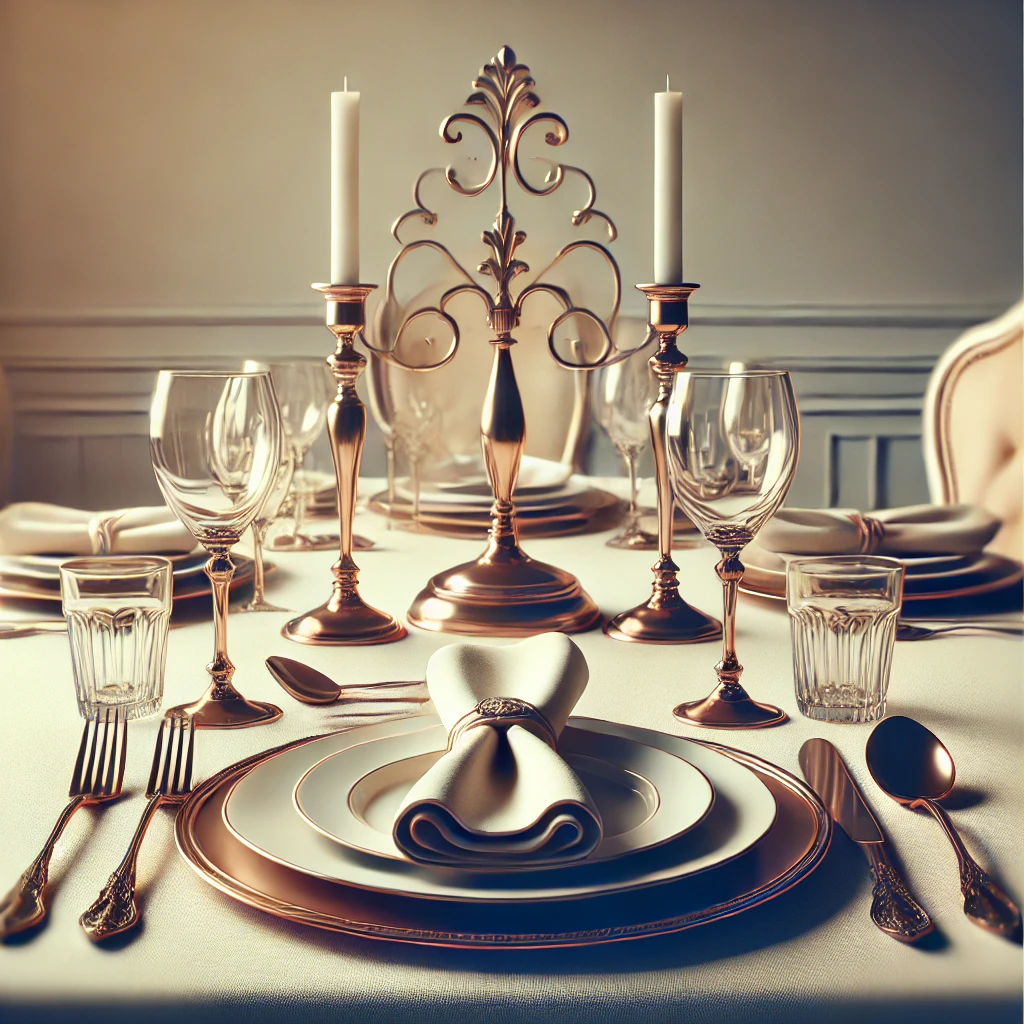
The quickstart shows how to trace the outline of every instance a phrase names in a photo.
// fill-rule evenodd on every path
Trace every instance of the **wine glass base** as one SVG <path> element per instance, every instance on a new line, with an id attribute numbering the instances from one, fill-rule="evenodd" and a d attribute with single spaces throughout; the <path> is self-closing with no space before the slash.
<path id="1" fill-rule="evenodd" d="M 271 723 L 282 717 L 283 711 L 275 705 L 268 702 L 252 701 L 239 697 L 222 700 L 214 700 L 209 693 L 191 704 L 180 705 L 169 709 L 166 714 L 184 713 L 193 717 L 197 728 L 242 728 Z"/>
<path id="2" fill-rule="evenodd" d="M 637 529 L 624 531 L 606 541 L 606 546 L 618 549 L 645 550 L 657 550 L 659 542 L 656 534 Z"/>
<path id="3" fill-rule="evenodd" d="M 270 604 L 266 602 L 257 602 L 250 601 L 237 608 L 237 612 L 245 613 L 262 612 L 289 612 L 292 610 Z"/>
<path id="4" fill-rule="evenodd" d="M 687 724 L 710 728 L 739 729 L 763 728 L 783 723 L 788 720 L 788 714 L 775 706 L 754 701 L 741 687 L 731 688 L 740 692 L 732 698 L 727 697 L 723 687 L 719 686 L 704 700 L 682 703 L 673 709 L 673 716 Z"/>
<path id="5" fill-rule="evenodd" d="M 276 552 L 337 551 L 340 542 L 338 534 L 321 534 L 313 535 L 299 534 L 297 535 L 283 535 L 275 538 L 265 545 L 266 549 Z M 352 542 L 353 550 L 370 550 L 375 546 L 373 541 L 357 535 L 353 535 Z"/>
<path id="6" fill-rule="evenodd" d="M 680 598 L 669 604 L 654 605 L 652 600 L 614 617 L 604 626 L 603 633 L 613 639 L 632 643 L 676 644 L 698 643 L 719 639 L 722 634 L 722 625 L 718 620 L 690 606 Z"/>
<path id="7" fill-rule="evenodd" d="M 517 548 L 492 555 L 490 551 L 479 559 L 453 568 L 432 578 L 414 601 L 408 613 L 408 622 L 425 630 L 471 635 L 526 637 L 549 631 L 570 633 L 588 630 L 600 621 L 600 611 L 573 575 L 555 567 L 529 558 Z"/>
<path id="8" fill-rule="evenodd" d="M 337 646 L 382 644 L 400 640 L 407 635 L 406 629 L 394 616 L 367 605 L 356 595 L 339 605 L 332 599 L 323 605 L 288 622 L 282 629 L 282 636 L 293 641 L 309 645 Z"/>

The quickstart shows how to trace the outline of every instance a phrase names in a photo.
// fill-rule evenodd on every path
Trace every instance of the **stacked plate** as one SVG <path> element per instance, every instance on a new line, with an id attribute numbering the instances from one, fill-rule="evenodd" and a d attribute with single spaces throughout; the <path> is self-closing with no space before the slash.
<path id="1" fill-rule="evenodd" d="M 574 718 L 563 732 L 559 750 L 589 788 L 604 822 L 604 840 L 588 860 L 540 869 L 490 871 L 426 867 L 407 860 L 395 846 L 390 832 L 395 812 L 409 789 L 446 749 L 446 733 L 434 717 L 418 717 L 295 742 L 227 768 L 195 791 L 176 818 L 178 849 L 203 878 L 234 898 L 287 920 L 370 937 L 450 946 L 533 947 L 595 943 L 677 931 L 755 906 L 782 892 L 809 874 L 824 855 L 830 838 L 830 818 L 804 783 L 773 765 L 739 751 L 603 721 Z"/>
<path id="2" fill-rule="evenodd" d="M 52 601 L 61 601 L 59 571 L 60 564 L 75 556 L 60 555 L 39 555 L 35 556 L 0 556 L 0 598 Z M 205 550 L 198 548 L 190 553 L 166 556 L 172 564 L 173 578 L 173 597 L 175 601 L 211 595 L 210 583 L 203 570 L 210 556 Z M 234 553 L 232 560 L 237 567 L 231 587 L 241 586 L 252 581 L 255 572 L 252 560 Z"/>
<path id="3" fill-rule="evenodd" d="M 552 536 L 605 528 L 614 524 L 621 510 L 621 501 L 612 494 L 591 486 L 581 477 L 573 476 L 567 465 L 524 455 L 513 498 L 520 532 L 528 536 Z M 483 536 L 491 526 L 492 491 L 486 477 L 425 484 L 420 495 L 420 525 L 425 529 L 454 536 Z M 389 513 L 396 520 L 412 520 L 414 494 L 408 481 L 400 480 L 396 483 L 395 502 Z M 386 516 L 389 512 L 388 493 L 382 492 L 371 497 L 369 508 Z"/>
<path id="4" fill-rule="evenodd" d="M 983 551 L 967 555 L 926 556 L 901 558 L 905 568 L 903 604 L 931 601 L 960 599 L 995 592 L 1019 582 L 1024 576 L 1024 566 L 1016 560 L 990 552 Z M 786 598 L 786 571 L 783 557 L 753 544 L 740 555 L 746 570 L 739 588 L 749 594 L 781 600 Z"/>

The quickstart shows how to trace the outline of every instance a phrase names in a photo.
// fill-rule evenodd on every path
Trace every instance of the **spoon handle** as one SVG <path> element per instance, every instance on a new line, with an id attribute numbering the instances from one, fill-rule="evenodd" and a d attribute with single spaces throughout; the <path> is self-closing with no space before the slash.
<path id="1" fill-rule="evenodd" d="M 929 799 L 919 799 L 910 804 L 912 809 L 925 808 L 936 818 L 952 843 L 959 862 L 961 890 L 964 898 L 964 912 L 972 922 L 981 927 L 1010 938 L 1021 925 L 1020 911 L 1007 894 L 987 876 L 968 851 L 947 812 L 939 804 Z"/>

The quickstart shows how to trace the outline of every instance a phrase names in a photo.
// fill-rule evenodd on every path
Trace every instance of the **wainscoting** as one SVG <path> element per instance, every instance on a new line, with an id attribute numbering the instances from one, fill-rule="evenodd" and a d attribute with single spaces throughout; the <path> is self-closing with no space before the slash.
<path id="1" fill-rule="evenodd" d="M 0 314 L 3 360 L 13 407 L 14 450 L 11 500 L 40 500 L 93 508 L 159 501 L 148 458 L 148 405 L 156 369 L 175 366 L 238 366 L 245 356 L 327 353 L 329 342 L 313 305 L 296 310 L 71 312 L 55 316 Z M 994 308 L 887 309 L 720 307 L 694 310 L 693 324 L 682 340 L 693 365 L 723 365 L 733 361 L 792 370 L 802 415 L 803 443 L 799 473 L 788 500 L 794 505 L 876 508 L 927 501 L 928 495 L 920 444 L 922 399 L 935 358 L 964 328 L 1002 312 Z M 587 463 L 592 472 L 619 474 L 622 464 L 595 427 Z M 383 474 L 383 445 L 371 420 L 363 473 Z M 326 446 L 317 452 L 317 465 L 330 465 Z M 525 345 L 515 358 L 536 360 Z M 86 360 L 74 354 L 85 350 L 97 354 Z"/>

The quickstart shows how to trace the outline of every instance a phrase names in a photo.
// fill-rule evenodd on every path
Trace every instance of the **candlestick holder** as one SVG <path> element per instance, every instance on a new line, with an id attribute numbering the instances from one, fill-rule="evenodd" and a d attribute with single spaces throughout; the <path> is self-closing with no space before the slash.
<path id="1" fill-rule="evenodd" d="M 501 199 L 493 227 L 480 236 L 491 252 L 475 269 L 495 282 L 493 294 L 479 284 L 446 247 L 432 238 L 406 242 L 389 267 L 385 298 L 378 311 L 376 342 L 370 345 L 384 360 L 421 372 L 437 369 L 453 359 L 459 344 L 459 327 L 447 308 L 456 295 L 471 294 L 482 300 L 488 326 L 492 331 L 493 363 L 481 418 L 482 448 L 494 499 L 488 545 L 480 557 L 434 576 L 413 602 L 407 620 L 423 629 L 469 634 L 526 636 L 545 631 L 577 632 L 591 628 L 600 619 L 600 611 L 572 574 L 528 557 L 519 545 L 513 496 L 526 437 L 523 407 L 511 356 L 525 301 L 543 293 L 563 307 L 547 329 L 548 350 L 557 364 L 578 373 L 628 357 L 632 352 L 618 350 L 611 335 L 618 313 L 622 285 L 617 264 L 605 245 L 583 238 L 564 244 L 532 281 L 514 295 L 512 282 L 531 268 L 516 255 L 528 236 L 516 226 L 508 206 L 509 187 L 513 182 L 531 196 L 548 197 L 574 175 L 588 185 L 589 197 L 570 217 L 575 228 L 596 218 L 604 222 L 609 242 L 617 236 L 609 217 L 595 209 L 596 192 L 592 178 L 582 169 L 551 161 L 544 183 L 537 188 L 522 175 L 518 148 L 525 132 L 539 124 L 546 124 L 545 143 L 556 148 L 569 138 L 565 120 L 552 112 L 532 112 L 540 103 L 529 70 L 507 45 L 479 71 L 466 105 L 481 109 L 481 114 L 460 111 L 442 121 L 440 132 L 445 143 L 456 144 L 464 138 L 458 124 L 481 131 L 490 149 L 490 165 L 481 183 L 465 185 L 451 165 L 442 172 L 449 187 L 461 196 L 478 196 L 497 180 Z M 397 268 L 412 253 L 425 248 L 441 256 L 460 281 L 443 292 L 437 303 L 399 317 L 394 285 Z M 569 290 L 546 279 L 548 273 L 571 253 L 588 250 L 603 257 L 612 273 L 612 312 L 604 319 L 573 300 Z M 407 328 L 425 316 L 439 320 L 452 337 L 440 357 L 424 363 L 411 362 L 400 353 Z M 433 228 L 439 218 L 421 199 L 421 187 L 432 170 L 419 176 L 413 191 L 416 208 L 397 219 L 392 230 L 397 241 L 404 223 L 415 219 Z M 591 360 L 582 338 L 555 340 L 571 321 L 584 325 L 599 349 Z M 581 410 L 580 385 L 575 406 Z"/>
<path id="2" fill-rule="evenodd" d="M 605 634 L 616 640 L 641 643 L 693 643 L 716 639 L 722 635 L 722 623 L 687 604 L 679 594 L 678 567 L 672 559 L 674 509 L 665 438 L 665 424 L 675 375 L 686 367 L 687 357 L 677 347 L 678 336 L 688 327 L 688 298 L 699 286 L 695 284 L 663 285 L 643 284 L 636 287 L 647 296 L 650 312 L 649 321 L 659 338 L 658 349 L 648 362 L 658 382 L 659 392 L 649 414 L 651 445 L 654 454 L 657 496 L 659 558 L 653 567 L 654 581 L 650 598 L 644 603 L 611 619 L 604 627 Z"/>
<path id="3" fill-rule="evenodd" d="M 328 433 L 336 472 L 339 516 L 340 558 L 331 569 L 334 577 L 333 592 L 324 604 L 288 622 L 281 631 L 285 637 L 301 643 L 316 645 L 380 644 L 402 639 L 407 632 L 396 617 L 365 604 L 358 591 L 358 567 L 353 559 L 353 527 L 359 471 L 366 431 L 366 409 L 356 393 L 356 382 L 364 370 L 367 359 L 353 348 L 355 337 L 365 327 L 365 301 L 376 285 L 315 284 L 314 288 L 323 294 L 327 303 L 326 324 L 336 338 L 336 350 L 327 360 L 339 388 L 327 412 Z"/>

